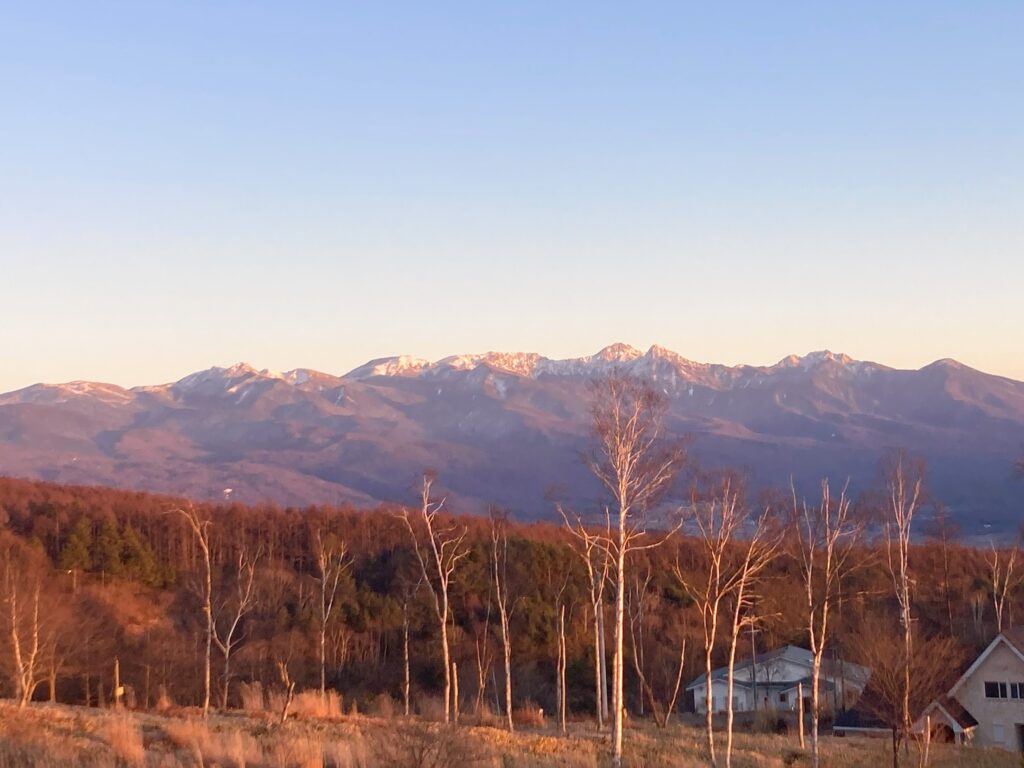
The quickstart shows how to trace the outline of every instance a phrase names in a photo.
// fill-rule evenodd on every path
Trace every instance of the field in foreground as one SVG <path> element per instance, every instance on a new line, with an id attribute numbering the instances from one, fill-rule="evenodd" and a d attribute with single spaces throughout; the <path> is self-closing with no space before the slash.
<path id="1" fill-rule="evenodd" d="M 329 719 L 298 719 L 279 726 L 272 718 L 240 714 L 212 714 L 207 722 L 187 711 L 172 714 L 130 713 L 55 705 L 37 705 L 23 710 L 0 702 L 0 768 L 37 768 L 118 766 L 148 768 L 190 768 L 194 766 L 232 768 L 494 768 L 547 767 L 596 768 L 608 765 L 607 739 L 578 726 L 565 738 L 543 728 L 522 729 L 514 735 L 489 727 L 445 727 L 424 721 L 351 716 Z M 632 768 L 666 766 L 693 767 L 707 765 L 701 731 L 680 724 L 661 731 L 642 723 L 627 732 L 626 764 Z M 806 754 L 797 747 L 795 737 L 737 734 L 733 765 L 737 768 L 809 765 Z M 829 768 L 879 768 L 892 763 L 887 740 L 825 737 L 821 763 Z M 1020 765 L 1020 756 L 999 750 L 932 745 L 930 765 L 936 768 L 1000 768 Z M 913 744 L 900 763 L 916 767 L 920 754 Z"/>

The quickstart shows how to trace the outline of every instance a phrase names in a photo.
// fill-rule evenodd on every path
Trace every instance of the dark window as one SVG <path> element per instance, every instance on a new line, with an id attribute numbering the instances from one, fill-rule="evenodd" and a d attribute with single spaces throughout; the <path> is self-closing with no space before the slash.
<path id="1" fill-rule="evenodd" d="M 999 684 L 996 682 L 991 682 L 987 681 L 984 683 L 985 689 L 985 694 L 986 698 L 995 699 L 999 698 Z"/>
<path id="2" fill-rule="evenodd" d="M 999 693 L 1000 693 L 999 697 L 1004 699 L 1008 697 L 1007 690 L 1007 684 L 1004 682 L 999 682 Z"/>

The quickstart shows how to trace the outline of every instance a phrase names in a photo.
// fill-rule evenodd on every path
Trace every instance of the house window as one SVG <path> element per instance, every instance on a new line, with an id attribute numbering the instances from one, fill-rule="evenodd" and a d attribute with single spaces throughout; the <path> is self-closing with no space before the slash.
<path id="1" fill-rule="evenodd" d="M 1008 685 L 1004 682 L 985 681 L 984 685 L 986 698 L 993 699 L 1004 699 L 1008 698 Z M 1017 693 L 1021 693 L 1018 683 Z"/>
<path id="2" fill-rule="evenodd" d="M 993 723 L 992 729 L 993 739 L 996 743 L 1003 743 L 1005 740 L 1004 728 L 1003 724 L 999 723 Z"/>
<path id="3" fill-rule="evenodd" d="M 783 692 L 781 693 L 780 693 L 778 697 L 779 703 L 787 703 L 787 693 Z"/>
<path id="4" fill-rule="evenodd" d="M 1009 683 L 1010 699 L 1024 699 L 1024 682 Z"/>

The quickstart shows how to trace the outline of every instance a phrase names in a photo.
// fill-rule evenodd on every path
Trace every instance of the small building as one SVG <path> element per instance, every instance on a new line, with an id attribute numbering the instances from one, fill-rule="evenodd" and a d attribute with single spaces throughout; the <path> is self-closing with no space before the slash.
<path id="1" fill-rule="evenodd" d="M 977 720 L 955 699 L 947 695 L 929 704 L 914 725 L 913 730 L 917 733 L 922 733 L 927 725 L 936 741 L 961 744 L 973 742 L 978 724 Z"/>
<path id="2" fill-rule="evenodd" d="M 968 741 L 984 746 L 998 747 L 1019 752 L 1024 751 L 1024 627 L 1015 627 L 998 634 L 952 686 L 946 696 L 930 704 L 914 725 L 916 731 L 924 729 L 925 715 L 929 716 L 932 731 L 948 729 L 954 740 L 960 743 Z"/>
<path id="3" fill-rule="evenodd" d="M 798 708 L 798 698 L 800 690 L 809 706 L 814 655 L 807 649 L 788 645 L 765 654 L 747 658 L 734 664 L 733 697 L 733 712 L 750 712 L 758 710 L 794 710 Z M 820 703 L 824 710 L 838 710 L 846 707 L 858 697 L 866 684 L 870 673 L 865 667 L 828 656 L 822 662 L 819 684 Z M 727 708 L 728 688 L 728 667 L 721 667 L 711 672 L 712 712 L 725 712 Z M 689 683 L 686 690 L 694 696 L 695 711 L 705 713 L 707 685 L 704 674 Z"/>

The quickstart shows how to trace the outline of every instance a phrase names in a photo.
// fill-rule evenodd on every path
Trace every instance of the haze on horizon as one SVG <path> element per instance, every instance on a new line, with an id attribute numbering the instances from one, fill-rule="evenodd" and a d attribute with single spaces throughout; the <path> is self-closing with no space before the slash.
<path id="1" fill-rule="evenodd" d="M 1018 45 L 1024 7 L 1012 2 L 973 7 L 916 2 L 901 4 L 694 7 L 581 4 L 312 6 L 302 15 L 283 5 L 27 4 L 7 8 L 0 38 L 0 330 L 0 392 L 42 381 L 85 379 L 128 385 L 170 382 L 192 371 L 242 360 L 279 371 L 303 366 L 340 374 L 374 358 L 398 353 L 428 358 L 487 351 L 531 351 L 555 358 L 585 355 L 618 340 L 645 349 L 654 342 L 700 362 L 772 364 L 789 354 L 827 349 L 903 369 L 950 357 L 982 370 L 1024 380 L 1024 99 L 1024 50 Z"/>

